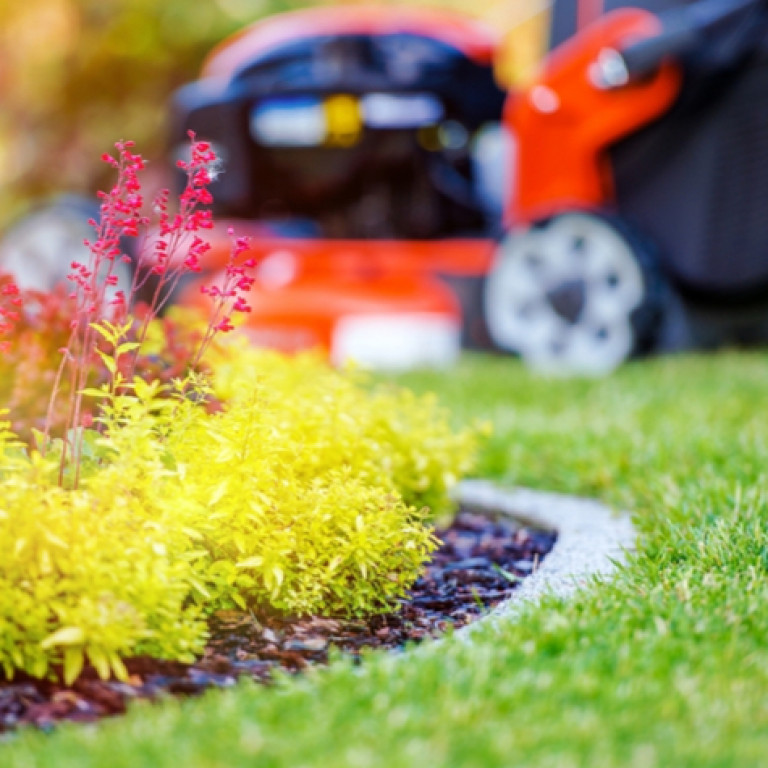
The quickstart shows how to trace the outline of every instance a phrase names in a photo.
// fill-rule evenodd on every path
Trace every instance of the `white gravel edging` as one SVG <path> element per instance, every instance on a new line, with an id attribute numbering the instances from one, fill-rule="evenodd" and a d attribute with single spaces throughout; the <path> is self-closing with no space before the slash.
<path id="1" fill-rule="evenodd" d="M 526 489 L 505 490 L 487 481 L 473 480 L 461 483 L 458 490 L 458 500 L 468 507 L 514 518 L 524 525 L 556 531 L 558 538 L 552 550 L 534 573 L 524 579 L 519 589 L 484 619 L 468 626 L 468 630 L 493 618 L 511 617 L 521 612 L 524 607 L 537 602 L 545 595 L 567 598 L 586 585 L 594 576 L 607 576 L 635 549 L 636 533 L 629 514 L 616 512 L 594 500 Z"/>

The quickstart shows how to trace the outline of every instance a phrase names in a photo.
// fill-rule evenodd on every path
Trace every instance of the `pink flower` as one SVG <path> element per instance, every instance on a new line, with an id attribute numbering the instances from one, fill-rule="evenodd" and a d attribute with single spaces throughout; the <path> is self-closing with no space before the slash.
<path id="1" fill-rule="evenodd" d="M 7 296 L 18 296 L 20 292 L 19 287 L 13 282 L 11 282 L 2 287 L 2 295 Z"/>
<path id="2" fill-rule="evenodd" d="M 230 323 L 230 317 L 226 316 L 215 326 L 216 330 L 220 332 L 228 332 L 234 330 L 234 326 Z"/>
<path id="3" fill-rule="evenodd" d="M 23 302 L 21 292 L 17 284 L 11 281 L 4 284 L 0 290 L 0 336 L 5 336 L 13 333 L 21 317 L 20 309 Z M 0 343 L 0 353 L 8 353 L 11 348 L 11 342 L 3 339 Z"/>

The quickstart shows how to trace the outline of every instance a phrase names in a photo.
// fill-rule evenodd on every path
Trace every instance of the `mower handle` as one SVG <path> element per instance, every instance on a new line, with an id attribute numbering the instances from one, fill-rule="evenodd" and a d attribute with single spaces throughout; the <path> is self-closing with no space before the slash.
<path id="1" fill-rule="evenodd" d="M 741 33 L 747 46 L 753 36 L 744 33 L 743 29 L 751 24 L 749 19 L 739 19 L 740 15 L 759 10 L 759 6 L 764 4 L 764 0 L 699 0 L 693 4 L 673 9 L 658 15 L 663 27 L 659 33 L 633 42 L 622 48 L 604 48 L 599 54 L 592 71 L 592 79 L 596 86 L 602 89 L 617 88 L 646 78 L 654 74 L 666 59 L 678 59 L 698 52 L 713 42 L 710 35 L 717 34 L 719 26 L 734 22 L 742 27 Z M 734 48 L 734 57 L 742 52 L 737 44 Z"/>

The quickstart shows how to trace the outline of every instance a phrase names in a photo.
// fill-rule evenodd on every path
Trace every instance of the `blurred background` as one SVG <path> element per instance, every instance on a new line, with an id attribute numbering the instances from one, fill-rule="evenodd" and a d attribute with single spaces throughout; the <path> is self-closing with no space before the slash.
<path id="1" fill-rule="evenodd" d="M 26 0 L 22 3 L 0 2 L 0 231 L 42 198 L 62 191 L 90 195 L 109 182 L 109 171 L 98 158 L 119 139 L 133 139 L 160 178 L 164 171 L 169 96 L 177 86 L 195 79 L 206 53 L 227 35 L 256 20 L 273 13 L 313 5 L 299 0 L 211 0 L 199 4 L 180 0 L 109 0 Z M 548 0 L 444 0 L 425 4 L 461 10 L 483 20 L 505 36 L 497 75 L 504 85 L 526 80 L 544 51 L 548 18 Z M 337 4 L 340 10 L 355 3 Z"/>

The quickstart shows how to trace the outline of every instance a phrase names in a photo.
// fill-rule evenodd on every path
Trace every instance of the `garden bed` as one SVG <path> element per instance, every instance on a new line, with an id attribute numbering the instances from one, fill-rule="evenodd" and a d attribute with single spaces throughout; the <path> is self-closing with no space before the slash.
<path id="1" fill-rule="evenodd" d="M 364 649 L 400 650 L 409 644 L 466 626 L 510 598 L 525 577 L 535 573 L 557 539 L 555 533 L 522 524 L 512 517 L 462 510 L 451 527 L 438 533 L 442 543 L 421 577 L 393 612 L 364 619 L 258 617 L 244 612 L 220 611 L 212 618 L 210 639 L 203 658 L 192 666 L 149 658 L 128 659 L 129 682 L 101 681 L 93 669 L 87 669 L 72 686 L 26 677 L 0 683 L 0 733 L 27 724 L 47 729 L 59 721 L 91 722 L 125 712 L 128 702 L 198 694 L 212 687 L 230 687 L 243 675 L 261 683 L 270 683 L 276 670 L 294 674 L 314 665 L 327 663 L 332 649 L 358 659 Z"/>

